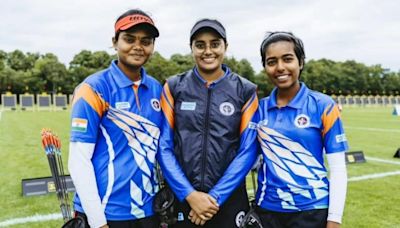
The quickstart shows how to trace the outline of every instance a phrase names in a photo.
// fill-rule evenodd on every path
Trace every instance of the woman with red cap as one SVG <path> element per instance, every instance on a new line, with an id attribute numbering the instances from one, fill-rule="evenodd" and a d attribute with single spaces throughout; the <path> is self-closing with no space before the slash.
<path id="1" fill-rule="evenodd" d="M 69 164 L 69 170 L 76 189 L 76 194 L 74 200 L 74 206 L 77 216 L 83 217 L 91 227 L 116 227 L 155 228 L 159 226 L 158 218 L 154 214 L 152 207 L 154 195 L 158 190 L 155 172 L 155 156 L 157 152 L 161 121 L 160 98 L 162 87 L 154 78 L 147 74 L 143 67 L 153 52 L 155 39 L 159 33 L 152 20 L 147 14 L 140 10 L 129 10 L 120 16 L 115 23 L 115 35 L 112 39 L 113 46 L 117 52 L 118 60 L 114 60 L 109 67 L 88 77 L 75 89 L 72 107 Z"/>

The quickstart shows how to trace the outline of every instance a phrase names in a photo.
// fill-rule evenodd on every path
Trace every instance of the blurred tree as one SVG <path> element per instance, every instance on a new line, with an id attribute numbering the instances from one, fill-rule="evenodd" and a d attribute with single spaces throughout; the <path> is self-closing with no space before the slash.
<path id="1" fill-rule="evenodd" d="M 238 63 L 238 69 L 237 73 L 242 76 L 252 81 L 254 81 L 255 73 L 250 63 L 250 62 L 245 59 L 241 59 Z"/>
<path id="2" fill-rule="evenodd" d="M 190 69 L 192 69 L 194 67 L 195 63 L 191 54 L 182 55 L 180 54 L 175 54 L 171 56 L 170 61 L 176 64 L 178 67 L 176 70 L 175 74 L 187 71 Z"/>
<path id="3" fill-rule="evenodd" d="M 58 92 L 59 88 L 64 93 L 72 93 L 74 88 L 88 76 L 109 66 L 112 60 L 118 57 L 115 55 L 110 55 L 104 51 L 91 52 L 85 49 L 75 55 L 67 70 L 64 64 L 60 63 L 55 55 L 50 53 L 43 55 L 36 53 L 24 53 L 18 49 L 8 53 L 0 50 L 0 92 L 3 93 L 8 90 L 14 93 L 23 93 L 28 86 L 30 92 Z M 337 62 L 327 59 L 310 60 L 306 63 L 300 79 L 312 89 L 330 94 L 368 94 L 372 95 L 399 94 L 400 82 L 400 72 L 392 72 L 378 64 L 370 66 L 351 60 L 343 62 Z M 148 73 L 163 83 L 167 77 L 186 71 L 192 68 L 195 64 L 191 54 L 174 54 L 167 60 L 156 51 L 145 66 Z M 224 62 L 235 72 L 257 84 L 260 97 L 267 96 L 273 88 L 263 70 L 256 75 L 251 65 L 245 58 L 239 61 L 232 57 L 225 57 Z"/>
<path id="4" fill-rule="evenodd" d="M 65 65 L 59 62 L 57 57 L 51 53 L 46 53 L 45 55 L 41 56 L 41 58 L 36 61 L 34 68 L 31 75 L 24 80 L 25 84 L 29 86 L 33 92 L 42 92 L 57 93 L 58 87 L 62 88 L 65 84 L 67 76 L 67 71 Z"/>
<path id="5" fill-rule="evenodd" d="M 254 76 L 254 81 L 252 82 L 256 83 L 258 87 L 257 87 L 259 99 L 269 96 L 274 87 L 274 86 L 270 81 L 268 77 L 265 72 L 265 71 L 261 70 L 258 74 Z"/>
<path id="6" fill-rule="evenodd" d="M 0 71 L 1 71 L 5 68 L 6 64 L 7 57 L 7 53 L 1 50 L 0 51 Z"/>
<path id="7" fill-rule="evenodd" d="M 180 67 L 176 62 L 172 61 L 170 61 L 161 56 L 158 52 L 154 52 L 152 56 L 149 60 L 145 65 L 145 68 L 148 74 L 151 75 L 156 78 L 159 82 L 163 84 L 168 77 L 174 75 L 178 73 L 180 73 Z"/>
<path id="8" fill-rule="evenodd" d="M 18 50 L 16 50 L 7 54 L 7 64 L 10 68 L 15 70 L 18 71 L 27 71 L 32 69 L 36 61 L 40 56 L 38 53 L 29 53 L 29 52 L 25 55 L 22 51 Z"/>
<path id="9" fill-rule="evenodd" d="M 382 83 L 384 87 L 384 91 L 388 91 L 386 92 L 390 95 L 395 95 L 398 90 L 399 92 L 400 88 L 400 75 L 393 72 L 388 72 L 384 74 L 382 78 Z"/>
<path id="10" fill-rule="evenodd" d="M 86 50 L 82 50 L 81 52 L 74 56 L 73 60 L 70 63 L 68 75 L 70 76 L 69 81 L 74 84 L 73 88 L 77 85 L 90 75 L 98 71 L 108 68 L 115 56 L 110 55 L 104 51 L 99 51 L 93 52 Z M 72 90 L 69 87 L 68 91 Z"/>

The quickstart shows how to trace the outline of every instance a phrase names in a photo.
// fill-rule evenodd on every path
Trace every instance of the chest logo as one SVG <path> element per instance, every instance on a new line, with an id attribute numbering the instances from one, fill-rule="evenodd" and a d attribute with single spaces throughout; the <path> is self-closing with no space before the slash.
<path id="1" fill-rule="evenodd" d="M 129 110 L 130 106 L 131 107 L 129 102 L 116 102 L 115 105 L 116 109 L 123 110 Z"/>
<path id="2" fill-rule="evenodd" d="M 181 105 L 180 109 L 182 110 L 193 111 L 196 109 L 196 102 L 182 102 Z"/>
<path id="3" fill-rule="evenodd" d="M 295 126 L 299 128 L 305 128 L 309 126 L 310 124 L 310 119 L 307 115 L 301 114 L 297 116 L 296 117 L 294 121 Z"/>
<path id="4" fill-rule="evenodd" d="M 219 109 L 220 113 L 226 116 L 230 116 L 234 113 L 235 109 L 233 105 L 234 104 L 232 104 L 228 102 L 224 102 L 220 104 Z"/>
<path id="5" fill-rule="evenodd" d="M 159 100 L 155 99 L 151 99 L 151 105 L 154 110 L 158 112 L 161 110 L 161 106 Z"/>

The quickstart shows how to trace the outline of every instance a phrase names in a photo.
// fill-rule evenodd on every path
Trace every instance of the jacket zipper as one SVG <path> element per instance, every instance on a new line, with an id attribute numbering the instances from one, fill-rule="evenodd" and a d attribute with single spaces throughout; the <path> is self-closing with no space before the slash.
<path id="1" fill-rule="evenodd" d="M 209 127 L 209 123 L 210 107 L 210 103 L 211 93 L 212 91 L 210 87 L 208 87 L 207 101 L 206 106 L 206 115 L 204 125 L 204 135 L 203 140 L 202 157 L 201 176 L 201 184 L 200 188 L 203 192 L 204 190 L 204 181 L 205 169 L 207 158 L 207 146 Z"/>

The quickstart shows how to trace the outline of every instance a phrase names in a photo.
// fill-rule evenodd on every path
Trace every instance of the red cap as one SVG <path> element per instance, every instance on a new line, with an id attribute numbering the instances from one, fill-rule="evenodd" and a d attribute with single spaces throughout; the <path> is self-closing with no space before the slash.
<path id="1" fill-rule="evenodd" d="M 159 32 L 157 28 L 155 26 L 152 20 L 148 17 L 144 15 L 140 14 L 134 14 L 125 17 L 116 22 L 115 26 L 115 30 L 116 34 L 117 32 L 122 30 L 126 30 L 134 26 L 140 24 L 144 24 L 142 23 L 149 25 L 152 29 L 154 33 L 154 37 L 158 37 L 159 36 Z"/>

